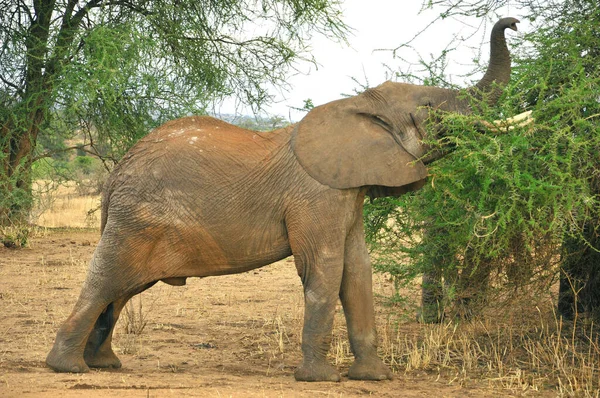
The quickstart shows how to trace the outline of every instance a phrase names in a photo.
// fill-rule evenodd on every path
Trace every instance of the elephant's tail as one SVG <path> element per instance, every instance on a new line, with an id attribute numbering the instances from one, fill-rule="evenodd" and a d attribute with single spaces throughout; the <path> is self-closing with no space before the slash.
<path id="1" fill-rule="evenodd" d="M 101 201 L 101 226 L 100 224 L 101 235 L 102 235 L 106 225 L 108 216 L 108 208 L 110 193 L 109 194 L 109 189 L 105 188 L 103 191 Z"/>
<path id="2" fill-rule="evenodd" d="M 108 217 L 108 213 L 110 198 L 114 189 L 114 178 L 112 174 L 106 182 L 102 191 L 101 204 L 101 220 L 100 230 L 102 235 L 106 225 Z"/>

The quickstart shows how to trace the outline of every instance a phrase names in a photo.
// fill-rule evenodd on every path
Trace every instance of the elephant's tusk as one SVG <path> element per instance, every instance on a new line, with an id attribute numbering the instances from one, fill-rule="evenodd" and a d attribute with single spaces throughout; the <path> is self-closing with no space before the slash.
<path id="1" fill-rule="evenodd" d="M 496 120 L 491 123 L 486 121 L 481 121 L 482 124 L 489 129 L 496 132 L 507 132 L 512 130 L 516 127 L 523 127 L 532 123 L 536 120 L 531 117 L 532 111 L 527 111 L 505 120 Z"/>
<path id="2" fill-rule="evenodd" d="M 531 119 L 531 117 L 532 111 L 530 110 L 531 111 L 524 112 L 515 116 L 511 118 L 507 118 L 506 121 L 507 124 L 512 124 L 520 122 L 527 119 Z"/>

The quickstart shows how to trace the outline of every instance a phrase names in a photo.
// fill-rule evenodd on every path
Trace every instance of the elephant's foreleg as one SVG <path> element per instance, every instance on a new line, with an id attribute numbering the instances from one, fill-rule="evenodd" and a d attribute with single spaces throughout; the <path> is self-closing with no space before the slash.
<path id="1" fill-rule="evenodd" d="M 341 254 L 329 259 L 321 257 L 313 264 L 299 266 L 303 271 L 303 280 L 305 300 L 305 308 L 304 323 L 302 335 L 302 343 L 303 361 L 294 374 L 297 381 L 340 381 L 339 371 L 327 361 L 327 354 L 330 348 L 333 323 L 342 271 Z"/>
<path id="2" fill-rule="evenodd" d="M 346 241 L 345 252 L 345 261 L 340 295 L 346 318 L 351 348 L 356 360 L 349 370 L 348 375 L 350 379 L 373 380 L 392 379 L 392 373 L 377 355 L 377 335 L 375 321 L 372 286 L 372 272 L 368 252 L 365 243 L 361 217 L 351 231 Z"/>
<path id="3" fill-rule="evenodd" d="M 303 361 L 294 374 L 297 381 L 340 381 L 339 371 L 327 361 L 327 354 L 330 348 L 332 331 L 335 309 L 337 304 L 343 269 L 343 258 L 344 234 L 333 234 L 326 228 L 306 223 L 306 214 L 291 214 L 287 221 L 289 238 L 299 275 L 303 282 L 305 304 L 304 323 L 302 334 L 302 345 Z"/>

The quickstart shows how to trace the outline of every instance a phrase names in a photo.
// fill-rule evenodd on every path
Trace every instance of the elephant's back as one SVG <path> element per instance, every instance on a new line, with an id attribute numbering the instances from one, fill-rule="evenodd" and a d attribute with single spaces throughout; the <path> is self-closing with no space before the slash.
<path id="1" fill-rule="evenodd" d="M 155 129 L 132 147 L 112 173 L 103 193 L 103 220 L 109 211 L 123 215 L 139 213 L 157 216 L 186 212 L 186 208 L 195 212 L 202 211 L 204 216 L 218 214 L 217 209 L 228 203 L 232 209 L 238 201 L 249 201 L 256 195 L 255 190 L 266 189 L 267 184 L 289 179 L 282 176 L 289 163 L 281 160 L 292 155 L 289 145 L 291 128 L 265 133 L 243 129 L 211 117 L 195 116 L 173 120 Z"/>
<path id="2" fill-rule="evenodd" d="M 118 165 L 113 174 L 114 180 L 125 180 L 133 177 L 143 178 L 152 176 L 166 184 L 177 184 L 180 179 L 184 182 L 202 176 L 202 181 L 213 184 L 217 178 L 220 184 L 228 180 L 237 179 L 257 168 L 268 168 L 268 164 L 289 140 L 290 135 L 286 129 L 274 132 L 258 132 L 244 129 L 208 116 L 191 116 L 170 121 L 155 129 L 133 146 Z"/>
<path id="3" fill-rule="evenodd" d="M 166 157 L 172 160 L 187 156 L 193 158 L 197 163 L 203 160 L 215 162 L 229 163 L 233 166 L 251 165 L 266 158 L 287 140 L 284 131 L 270 132 L 260 132 L 244 129 L 215 118 L 207 116 L 191 116 L 170 121 L 155 129 L 137 143 L 130 151 L 130 156 L 135 156 L 139 153 L 151 158 Z"/>

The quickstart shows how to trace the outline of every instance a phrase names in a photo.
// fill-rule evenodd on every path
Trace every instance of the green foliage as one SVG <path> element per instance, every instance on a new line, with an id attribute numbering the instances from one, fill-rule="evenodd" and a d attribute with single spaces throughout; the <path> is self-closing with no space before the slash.
<path id="1" fill-rule="evenodd" d="M 600 22 L 600 11 L 591 0 L 575 7 L 565 3 L 559 8 L 546 10 L 550 23 L 523 37 L 513 49 L 513 74 L 511 84 L 497 109 L 484 109 L 482 114 L 474 116 L 441 115 L 445 137 L 431 144 L 448 151 L 446 156 L 430 165 L 428 184 L 420 191 L 397 199 L 383 198 L 367 204 L 365 210 L 372 251 L 378 251 L 374 264 L 376 269 L 389 272 L 403 280 L 425 271 L 441 272 L 449 281 L 462 272 L 472 275 L 478 267 L 497 277 L 494 287 L 520 287 L 533 284 L 544 288 L 556 278 L 564 234 L 586 243 L 583 228 L 591 222 L 596 230 L 600 213 L 600 106 L 598 92 L 600 85 L 600 39 L 597 28 Z M 528 109 L 533 110 L 534 124 L 504 132 L 494 132 L 482 126 L 480 120 L 490 121 L 518 114 Z"/>
<path id="2" fill-rule="evenodd" d="M 309 98 L 304 100 L 304 104 L 302 108 L 300 109 L 307 111 L 307 112 L 313 109 L 314 108 L 314 104 L 311 98 Z"/>
<path id="3" fill-rule="evenodd" d="M 68 173 L 68 162 L 63 160 L 58 160 L 51 158 L 45 158 L 35 162 L 32 166 L 32 180 L 51 180 L 55 181 L 59 183 L 66 179 L 65 177 Z"/>
<path id="4" fill-rule="evenodd" d="M 108 171 L 102 162 L 98 158 L 90 156 L 77 156 L 69 160 L 64 161 L 51 158 L 47 158 L 41 159 L 34 163 L 32 169 L 32 177 L 34 181 L 44 181 L 49 183 L 43 185 L 42 193 L 48 191 L 48 185 L 55 188 L 64 183 L 71 181 L 75 183 L 77 189 L 77 193 L 81 195 L 95 195 L 101 193 L 102 188 L 108 176 Z"/>
<path id="5" fill-rule="evenodd" d="M 28 185 L 24 184 L 20 174 L 5 176 L 1 175 L 2 171 L 0 170 L 0 194 L 0 225 L 3 224 L 1 221 L 11 214 L 16 216 L 6 225 L 20 224 L 25 222 L 25 218 L 19 209 L 24 208 L 29 208 L 33 202 Z M 17 164 L 16 169 L 21 172 L 27 168 L 26 162 L 22 161 Z M 9 157 L 9 154 L 0 152 L 0 161 Z M 0 140 L 5 139 L 1 135 Z"/>
<path id="6" fill-rule="evenodd" d="M 93 158 L 85 156 L 77 156 L 74 160 L 74 165 L 76 169 L 81 171 L 82 174 L 87 175 L 91 174 L 93 168 L 94 160 Z"/>

